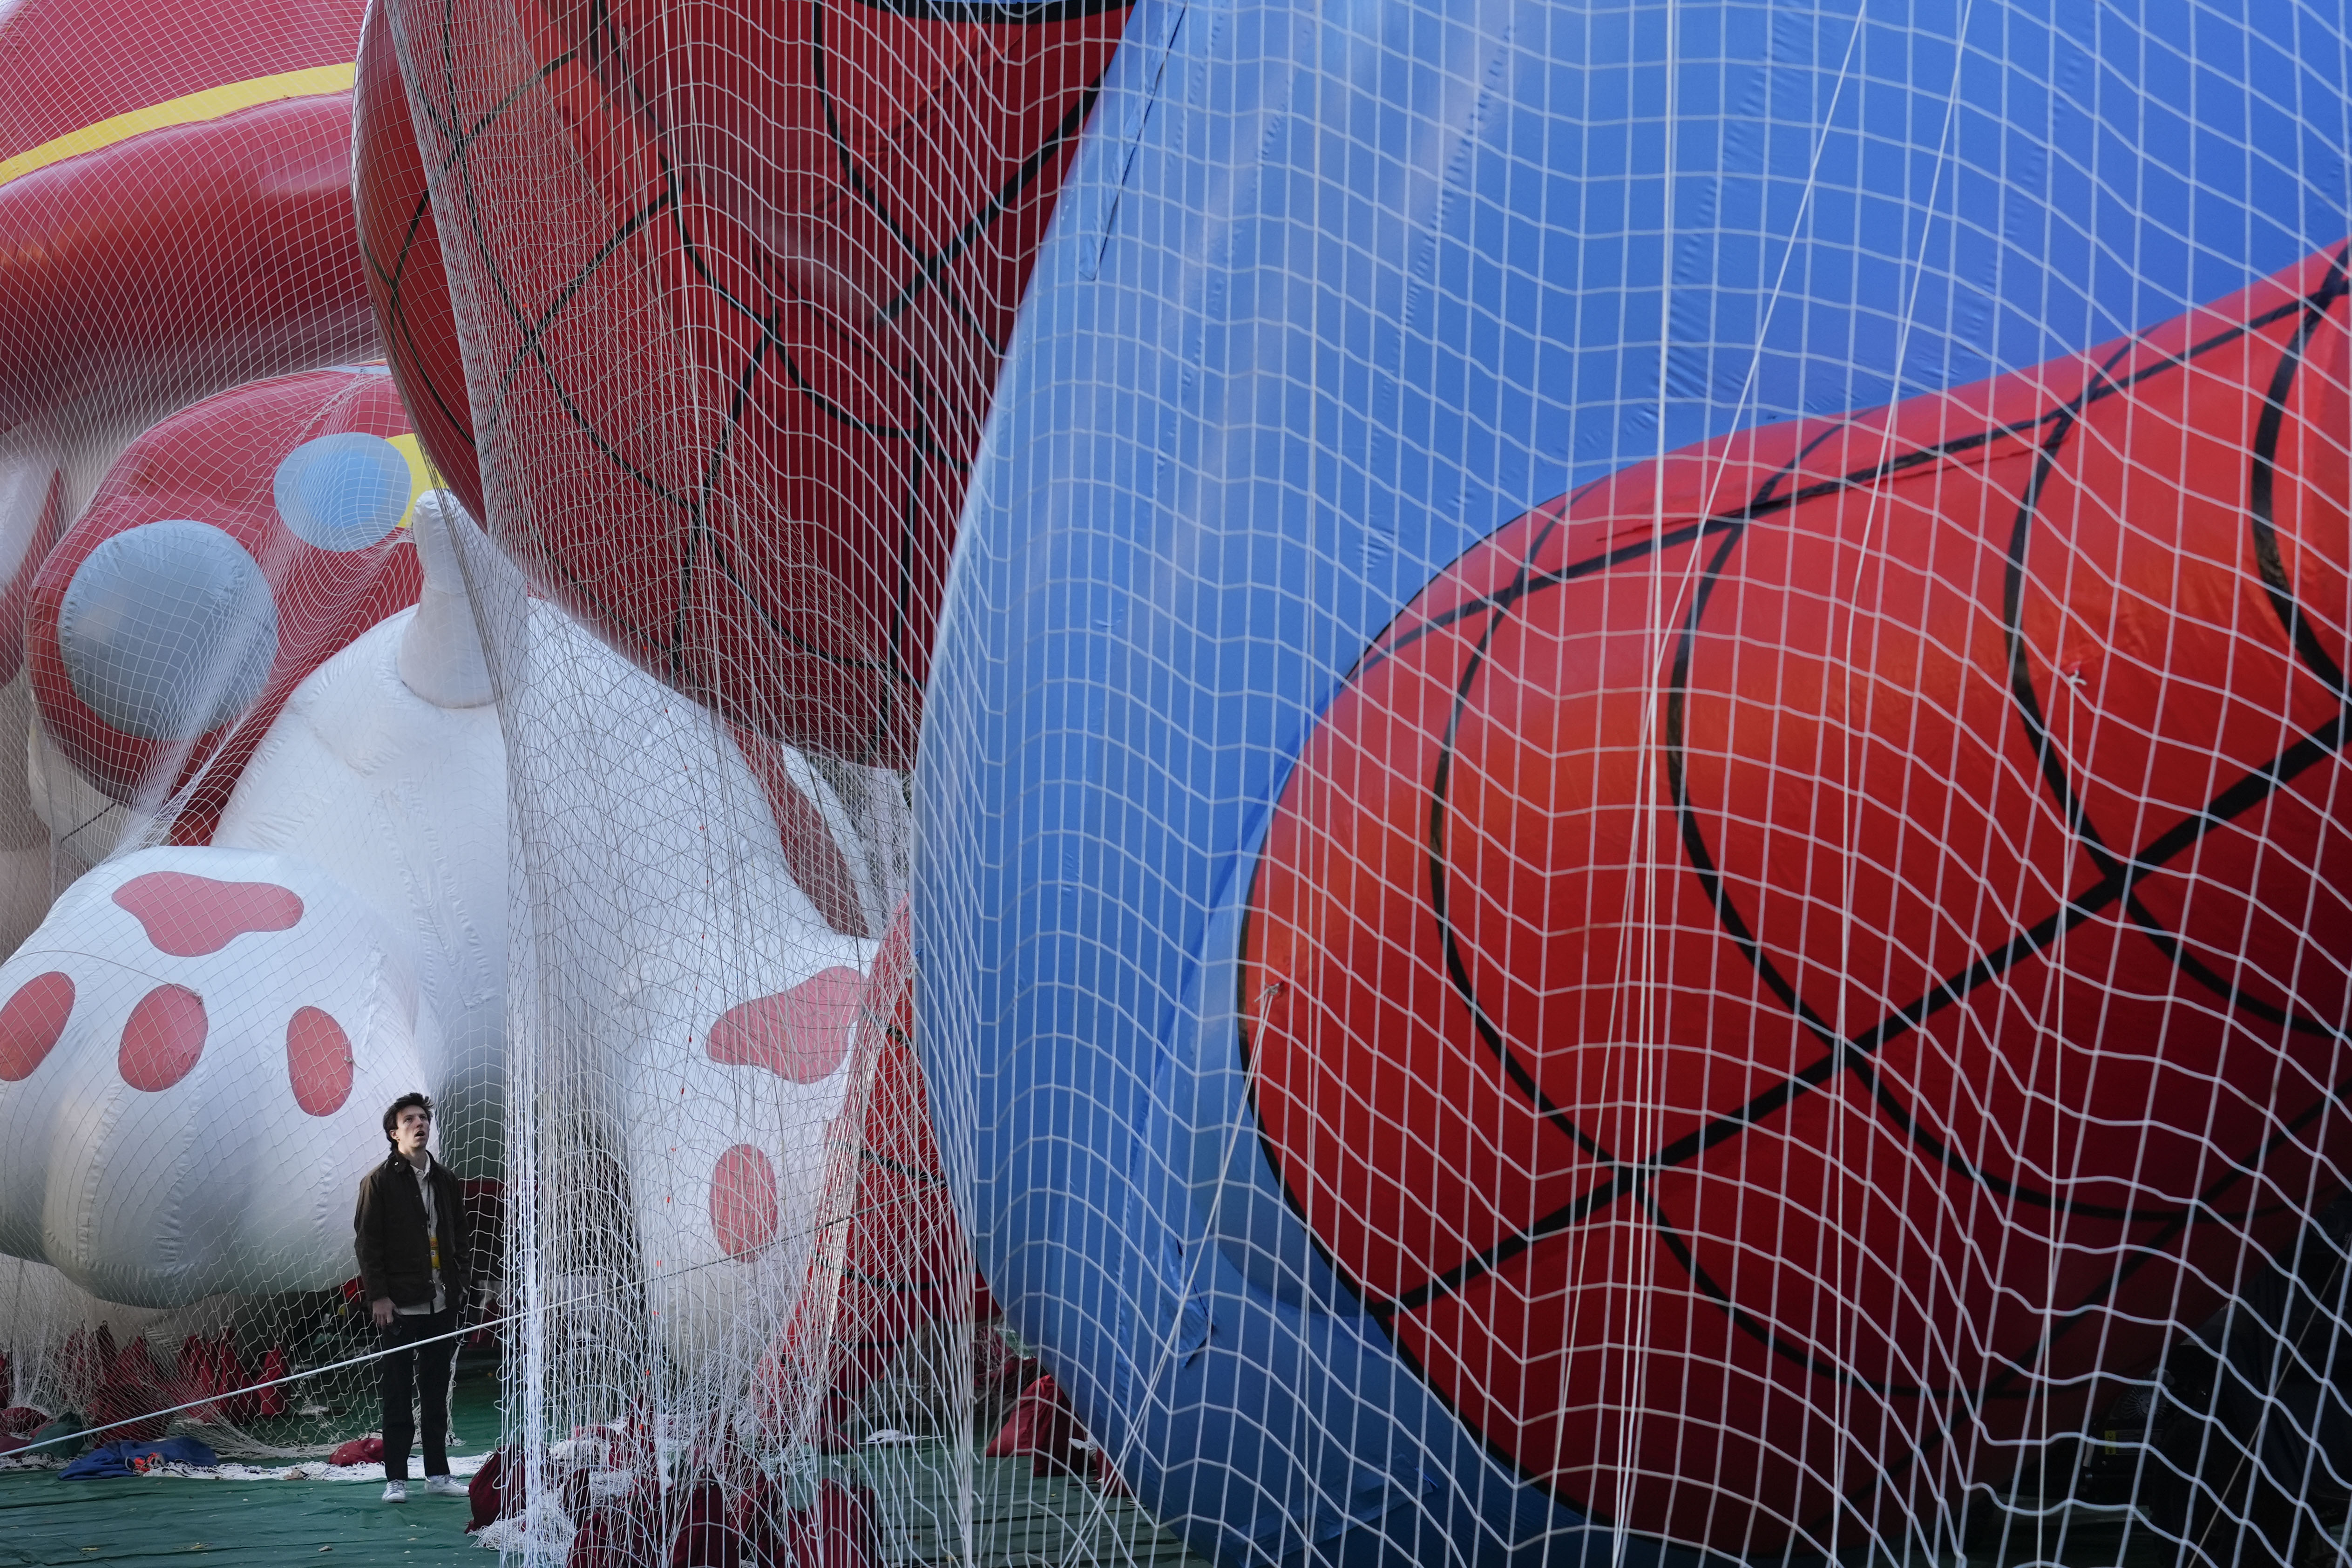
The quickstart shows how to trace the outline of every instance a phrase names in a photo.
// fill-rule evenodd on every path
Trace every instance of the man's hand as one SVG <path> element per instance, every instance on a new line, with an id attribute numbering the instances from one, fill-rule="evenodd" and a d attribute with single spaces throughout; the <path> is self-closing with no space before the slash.
<path id="1" fill-rule="evenodd" d="M 373 1323 L 379 1329 L 387 1328 L 392 1325 L 394 1316 L 394 1302 L 387 1297 L 376 1299 L 371 1303 L 371 1312 Z"/>

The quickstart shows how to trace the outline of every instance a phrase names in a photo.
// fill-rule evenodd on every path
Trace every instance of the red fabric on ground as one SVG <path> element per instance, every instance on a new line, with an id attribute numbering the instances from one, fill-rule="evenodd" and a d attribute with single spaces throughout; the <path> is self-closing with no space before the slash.
<path id="1" fill-rule="evenodd" d="M 265 1417 L 285 1415 L 289 1408 L 281 1380 L 288 1376 L 289 1368 L 286 1352 L 281 1346 L 272 1345 L 266 1354 L 257 1381 L 269 1385 L 249 1397 L 254 1415 Z"/>
<path id="2" fill-rule="evenodd" d="M 744 1562 L 753 1568 L 794 1568 L 789 1544 L 797 1521 L 806 1517 L 789 1509 L 772 1479 L 763 1472 L 754 1470 L 747 1483 L 736 1489 L 730 1505 L 730 1521 L 740 1542 Z"/>
<path id="3" fill-rule="evenodd" d="M 11 1405 L 0 1409 L 0 1455 L 12 1453 L 26 1445 L 32 1437 L 51 1418 L 47 1413 L 30 1406 Z"/>
<path id="4" fill-rule="evenodd" d="M 812 1510 L 793 1514 L 786 1531 L 791 1562 L 807 1568 L 874 1568 L 877 1555 L 872 1490 L 863 1486 L 853 1489 L 829 1478 L 818 1483 Z"/>
<path id="5" fill-rule="evenodd" d="M 111 1357 L 102 1381 L 89 1400 L 88 1412 L 91 1427 L 107 1429 L 99 1434 L 102 1441 L 133 1440 L 149 1442 L 163 1436 L 169 1417 L 151 1415 L 173 1403 L 154 1365 L 142 1335 Z M 111 1337 L 101 1325 L 100 1343 L 102 1348 L 110 1343 Z"/>
<path id="6" fill-rule="evenodd" d="M 470 1516 L 466 1532 L 473 1533 L 499 1519 L 521 1513 L 526 1502 L 525 1468 L 512 1463 L 510 1451 L 502 1447 L 492 1453 L 468 1484 Z"/>
<path id="7" fill-rule="evenodd" d="M 566 1559 L 566 1568 L 640 1568 L 657 1560 L 658 1547 L 651 1523 L 651 1500 L 642 1487 L 617 1500 L 598 1502 L 584 1510 Z"/>
<path id="8" fill-rule="evenodd" d="M 350 1466 L 381 1462 L 384 1456 L 383 1438 L 379 1435 L 350 1440 L 337 1447 L 330 1455 L 329 1463 L 334 1466 Z"/>
<path id="9" fill-rule="evenodd" d="M 1087 1437 L 1083 1427 L 1050 1373 L 1038 1376 L 1018 1397 L 1013 1412 L 985 1452 L 987 1458 L 1032 1457 L 1034 1475 L 1081 1474 L 1092 1464 L 1079 1446 Z"/>
<path id="10" fill-rule="evenodd" d="M 730 1517 L 725 1491 L 715 1480 L 705 1479 L 690 1486 L 679 1512 L 667 1559 L 669 1568 L 744 1568 L 742 1543 Z"/>

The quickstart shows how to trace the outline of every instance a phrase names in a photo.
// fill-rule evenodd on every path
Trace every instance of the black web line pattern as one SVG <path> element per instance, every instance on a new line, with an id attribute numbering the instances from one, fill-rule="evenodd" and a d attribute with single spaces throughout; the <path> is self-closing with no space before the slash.
<path id="1" fill-rule="evenodd" d="M 660 658 L 666 676 L 682 689 L 701 690 L 709 684 L 693 664 L 697 577 L 713 574 L 765 634 L 801 657 L 877 679 L 876 712 L 863 745 L 870 756 L 884 753 L 901 711 L 919 700 L 908 647 L 916 618 L 923 521 L 936 507 L 934 474 L 962 475 L 969 466 L 940 444 L 935 427 L 958 422 L 911 351 L 894 365 L 878 341 L 926 290 L 942 289 L 948 309 L 995 358 L 1003 354 L 951 270 L 1071 151 L 1101 89 L 1102 68 L 1083 83 L 1066 111 L 980 206 L 931 250 L 892 212 L 848 143 L 832 84 L 824 0 L 812 0 L 811 69 L 845 192 L 871 213 L 904 252 L 908 274 L 867 322 L 849 322 L 790 280 L 754 241 L 767 308 L 742 298 L 713 272 L 710 245 L 697 232 L 682 176 L 671 162 L 660 113 L 628 61 L 627 38 L 604 0 L 593 0 L 584 40 L 541 66 L 474 121 L 462 127 L 422 95 L 409 94 L 410 111 L 428 114 L 440 144 L 436 172 L 458 193 L 469 242 L 517 338 L 499 373 L 484 434 L 500 424 L 515 379 L 528 364 L 545 381 L 559 408 L 598 455 L 683 523 L 667 629 L 659 635 L 546 549 L 532 552 L 541 570 L 570 599 Z M 903 444 L 908 452 L 897 486 L 898 531 L 887 627 L 878 658 L 824 648 L 778 621 L 713 522 L 727 463 L 763 379 L 815 411 L 823 422 L 882 442 Z M 585 408 L 546 348 L 546 333 L 610 261 L 656 222 L 667 225 L 695 280 L 754 334 L 729 381 L 729 403 L 690 489 L 668 484 L 625 454 Z M 477 142 L 513 107 L 572 65 L 623 93 L 647 126 L 658 185 L 535 314 L 522 306 L 501 272 L 471 163 Z M 904 390 L 916 416 L 907 428 L 862 418 L 821 390 L 781 333 L 787 310 L 817 323 L 845 363 L 866 363 L 874 380 Z M 858 8 L 921 24 L 1045 26 L 1124 10 L 1129 0 L 1054 0 L 1029 4 L 848 0 Z M 456 0 L 443 0 L 438 49 L 443 101 L 457 103 Z M 408 255 L 431 202 L 428 194 L 415 204 L 387 284 L 395 314 Z M 435 403 L 480 448 L 470 416 L 457 419 L 436 387 Z"/>
<path id="2" fill-rule="evenodd" d="M 1890 1397 L 1973 1404 L 2032 1396 L 2017 1388 L 2059 1342 L 2098 1316 L 2103 1302 L 2191 1226 L 2244 1223 L 2286 1205 L 2221 1210 L 2231 1189 L 2258 1173 L 2270 1154 L 2352 1094 L 2347 1077 L 2182 1206 L 2120 1208 L 2070 1200 L 1985 1173 L 1929 1132 L 1877 1078 L 1875 1054 L 2118 904 L 2133 927 L 2202 991 L 2296 1033 L 2342 1037 L 2342 1026 L 2251 998 L 2190 955 L 2138 898 L 2137 886 L 2339 752 L 2352 725 L 2352 690 L 2294 599 L 2277 540 L 2272 504 L 2285 409 L 2310 337 L 2347 292 L 2347 249 L 2339 248 L 2316 289 L 2117 377 L 2114 369 L 2147 340 L 2132 337 L 2091 373 L 2077 395 L 2027 420 L 1907 450 L 1836 477 L 1790 488 L 1808 456 L 1856 421 L 1832 421 L 1737 508 L 1538 572 L 1533 567 L 1577 500 L 1606 479 L 1573 494 L 1533 531 L 1510 581 L 1381 637 L 1349 676 L 1347 689 L 1422 639 L 1487 616 L 1462 668 L 1433 773 L 1427 841 L 1428 910 L 1441 940 L 1449 984 L 1469 1014 L 1473 1034 L 1546 1122 L 1603 1168 L 1608 1179 L 1515 1233 L 1390 1299 L 1366 1288 L 1316 1233 L 1288 1176 L 1279 1184 L 1321 1257 L 1384 1326 L 1398 1354 L 1427 1383 L 1428 1368 L 1395 1337 L 1393 1321 L 1467 1286 L 1622 1202 L 1638 1207 L 1694 1286 L 1743 1334 L 1811 1373 Z M 1876 485 L 2003 441 L 2031 440 L 2037 454 L 2009 540 L 2002 608 L 2012 704 L 2042 778 L 2098 877 L 2059 908 L 1850 1037 L 1840 1037 L 1779 971 L 1726 889 L 1687 788 L 1683 727 L 1693 655 L 1707 604 L 1749 525 L 1822 498 Z M 1631 1161 L 1615 1154 L 1541 1089 L 1534 1071 L 1480 1001 L 1449 911 L 1446 844 L 1451 778 L 1460 728 L 1498 631 L 1534 595 L 1684 547 L 1714 542 L 1675 638 L 1662 747 L 1682 850 L 1723 931 L 1770 994 L 1825 1049 L 1814 1061 L 1646 1157 Z M 2088 408 L 2292 319 L 2297 324 L 2275 361 L 2248 461 L 2247 528 L 2266 595 L 2301 666 L 2337 697 L 2337 713 L 2126 855 L 2110 850 L 2067 781 L 2027 672 L 2021 619 L 2026 556 L 2043 490 Z M 2073 1215 L 2156 1227 L 2115 1270 L 2063 1310 L 2034 1347 L 1975 1386 L 1928 1387 L 1874 1382 L 1788 1341 L 1734 1300 L 1657 1206 L 1652 1182 L 1850 1074 L 1900 1134 L 1930 1160 L 2008 1199 Z M 1482 1444 L 1509 1469 L 1595 1518 L 1601 1517 L 1478 1432 Z M 1287 1172 L 1256 1104 L 1260 1079 L 1251 1071 L 1249 1090 L 1269 1165 Z M 1895 1467 L 1910 1469 L 1955 1433 L 1948 1419 Z M 1842 1500 L 1865 1499 L 1894 1478 L 1874 1471 Z M 1244 953 L 1258 909 L 1254 896 L 1240 942 Z"/>

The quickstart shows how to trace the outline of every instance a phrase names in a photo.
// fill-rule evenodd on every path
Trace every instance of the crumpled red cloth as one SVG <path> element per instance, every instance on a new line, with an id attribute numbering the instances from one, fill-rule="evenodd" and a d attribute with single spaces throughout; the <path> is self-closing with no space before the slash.
<path id="1" fill-rule="evenodd" d="M 383 1458 L 383 1440 L 379 1434 L 346 1441 L 335 1448 L 329 1457 L 329 1464 L 340 1467 L 381 1462 Z"/>

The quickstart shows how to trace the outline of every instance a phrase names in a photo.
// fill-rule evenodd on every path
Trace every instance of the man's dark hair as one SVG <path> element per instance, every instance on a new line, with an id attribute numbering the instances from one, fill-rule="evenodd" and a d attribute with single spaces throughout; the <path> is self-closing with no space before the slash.
<path id="1" fill-rule="evenodd" d="M 401 1111 L 412 1107 L 420 1108 L 429 1120 L 434 1114 L 433 1101 L 424 1093 L 412 1091 L 395 1100 L 384 1112 L 382 1123 L 388 1142 L 394 1142 L 394 1131 Z"/>

